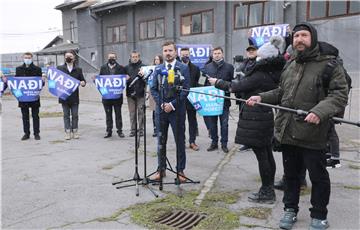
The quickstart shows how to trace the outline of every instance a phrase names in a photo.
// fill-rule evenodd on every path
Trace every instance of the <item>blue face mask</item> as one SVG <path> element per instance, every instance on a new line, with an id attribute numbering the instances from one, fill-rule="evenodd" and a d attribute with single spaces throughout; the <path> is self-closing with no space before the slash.
<path id="1" fill-rule="evenodd" d="M 26 65 L 30 65 L 32 63 L 32 59 L 24 59 L 25 66 Z"/>

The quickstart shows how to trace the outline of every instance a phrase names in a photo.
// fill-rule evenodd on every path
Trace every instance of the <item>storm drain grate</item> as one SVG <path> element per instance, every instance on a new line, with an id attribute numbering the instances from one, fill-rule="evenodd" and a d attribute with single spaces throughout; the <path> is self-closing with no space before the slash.
<path id="1" fill-rule="evenodd" d="M 191 229 L 195 226 L 202 220 L 206 217 L 204 214 L 200 214 L 192 213 L 184 211 L 175 211 L 164 215 L 156 220 L 154 221 L 157 223 L 162 224 L 179 229 Z"/>

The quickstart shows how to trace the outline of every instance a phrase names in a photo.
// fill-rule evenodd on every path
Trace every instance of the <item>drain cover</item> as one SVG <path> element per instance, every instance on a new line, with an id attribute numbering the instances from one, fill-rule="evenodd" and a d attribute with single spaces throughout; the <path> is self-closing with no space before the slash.
<path id="1" fill-rule="evenodd" d="M 206 217 L 205 215 L 201 214 L 192 213 L 184 211 L 175 211 L 170 213 L 169 213 L 162 216 L 155 220 L 156 223 L 162 224 L 179 229 L 191 229 L 195 226 L 202 220 Z"/>

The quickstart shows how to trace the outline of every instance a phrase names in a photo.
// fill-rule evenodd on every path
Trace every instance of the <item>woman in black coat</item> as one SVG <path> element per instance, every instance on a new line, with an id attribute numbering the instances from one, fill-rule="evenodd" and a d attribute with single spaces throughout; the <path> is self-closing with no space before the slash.
<path id="1" fill-rule="evenodd" d="M 274 116 L 271 108 L 259 106 L 249 107 L 245 103 L 241 103 L 240 107 L 239 118 L 235 139 L 235 143 L 242 144 L 251 147 L 257 158 L 262 185 L 258 193 L 254 193 L 249 196 L 249 201 L 261 203 L 274 203 L 275 199 L 275 194 L 273 186 L 276 167 L 272 151 L 272 141 L 274 125 Z M 230 82 L 210 79 L 210 82 L 215 83 L 215 87 L 227 91 L 240 94 L 242 99 L 246 99 L 261 92 L 268 91 L 277 87 L 279 80 L 281 71 L 285 63 L 285 60 L 278 49 L 273 45 L 266 44 L 258 50 L 258 57 L 255 66 L 248 72 L 244 76 Z"/>
<path id="2" fill-rule="evenodd" d="M 59 99 L 59 101 L 62 105 L 64 117 L 65 137 L 66 140 L 70 140 L 72 138 L 77 139 L 79 138 L 78 127 L 78 118 L 79 96 L 79 87 L 65 100 Z M 57 69 L 79 80 L 82 87 L 86 86 L 86 82 L 82 72 L 82 69 L 76 66 L 74 62 L 75 62 L 75 56 L 74 52 L 70 50 L 65 52 L 65 61 L 64 65 L 58 66 Z"/>

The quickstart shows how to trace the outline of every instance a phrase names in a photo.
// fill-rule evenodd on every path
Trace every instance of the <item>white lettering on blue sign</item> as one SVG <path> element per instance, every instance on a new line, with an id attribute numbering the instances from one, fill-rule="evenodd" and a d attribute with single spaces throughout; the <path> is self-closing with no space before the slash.
<path id="1" fill-rule="evenodd" d="M 270 26 L 258 27 L 252 28 L 252 33 L 251 37 L 270 37 L 276 35 L 285 37 L 287 32 L 286 30 L 287 24 L 282 24 L 284 25 L 274 26 Z"/>
<path id="2" fill-rule="evenodd" d="M 105 78 L 96 78 L 95 81 L 95 85 L 98 87 L 121 87 L 121 86 L 125 87 L 126 83 L 126 79 L 124 78 L 118 79 L 120 78 L 111 78 L 113 79 L 108 78 L 104 79 Z"/>
<path id="3" fill-rule="evenodd" d="M 47 74 L 47 75 L 50 80 L 55 80 L 53 81 L 58 82 L 66 88 L 75 90 L 77 87 L 79 85 L 70 79 L 68 79 L 64 80 L 64 76 L 60 74 L 61 75 L 57 76 L 58 72 L 53 71 L 53 69 L 49 68 Z"/>
<path id="4" fill-rule="evenodd" d="M 40 79 L 38 80 L 27 80 L 12 81 L 8 81 L 9 88 L 11 89 L 26 90 L 30 90 L 41 89 L 42 87 L 42 80 Z"/>

